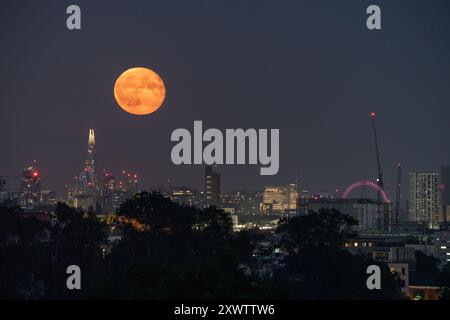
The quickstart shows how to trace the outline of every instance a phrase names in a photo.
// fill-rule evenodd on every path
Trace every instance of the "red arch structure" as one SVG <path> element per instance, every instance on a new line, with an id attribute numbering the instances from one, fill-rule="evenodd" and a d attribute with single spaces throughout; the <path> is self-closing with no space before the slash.
<path id="1" fill-rule="evenodd" d="M 367 180 L 363 180 L 354 183 L 349 186 L 345 191 L 342 197 L 342 198 L 347 199 L 350 193 L 355 189 L 360 187 L 365 186 L 372 188 L 374 190 L 380 195 L 384 202 L 389 203 L 390 201 L 387 196 L 383 189 L 381 189 L 377 183 Z"/>

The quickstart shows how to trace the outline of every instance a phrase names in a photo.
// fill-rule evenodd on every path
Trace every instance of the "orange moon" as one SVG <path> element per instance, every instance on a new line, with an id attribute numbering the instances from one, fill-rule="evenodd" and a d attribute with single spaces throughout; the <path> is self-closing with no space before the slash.
<path id="1" fill-rule="evenodd" d="M 115 98 L 119 106 L 126 112 L 136 115 L 147 115 L 152 113 L 159 109 L 165 100 L 166 93 L 166 89 L 163 81 L 159 75 L 150 69 L 141 67 L 135 67 L 127 70 L 121 74 L 115 82 L 114 91 Z"/>

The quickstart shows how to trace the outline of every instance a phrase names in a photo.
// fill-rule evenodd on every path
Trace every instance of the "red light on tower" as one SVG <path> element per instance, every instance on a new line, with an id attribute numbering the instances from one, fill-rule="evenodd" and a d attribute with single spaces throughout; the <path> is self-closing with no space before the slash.
<path id="1" fill-rule="evenodd" d="M 375 118 L 376 116 L 375 112 L 371 112 L 370 114 L 372 118 Z"/>
<path id="2" fill-rule="evenodd" d="M 37 182 L 40 176 L 40 175 L 39 171 L 34 171 L 31 173 L 31 177 L 34 182 Z"/>

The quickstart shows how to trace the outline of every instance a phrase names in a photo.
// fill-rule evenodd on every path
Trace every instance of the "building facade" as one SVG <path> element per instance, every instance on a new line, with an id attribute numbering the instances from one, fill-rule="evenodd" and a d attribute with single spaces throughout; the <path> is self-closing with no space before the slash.
<path id="1" fill-rule="evenodd" d="M 221 204 L 220 194 L 221 192 L 221 174 L 217 171 L 217 167 L 209 165 L 205 167 L 205 207 L 214 206 L 219 207 Z"/>
<path id="2" fill-rule="evenodd" d="M 261 207 L 261 213 L 295 213 L 297 208 L 297 200 L 298 196 L 296 184 L 291 184 L 284 186 L 269 186 L 265 187 L 263 193 L 263 197 Z"/>
<path id="3" fill-rule="evenodd" d="M 441 209 L 443 220 L 443 222 L 450 222 L 450 165 L 444 165 L 446 166 L 441 166 L 440 175 L 440 182 L 441 202 Z"/>
<path id="4" fill-rule="evenodd" d="M 384 203 L 369 199 L 341 199 L 319 198 L 313 198 L 309 199 L 300 199 L 298 209 L 299 214 L 306 214 L 311 210 L 317 212 L 321 209 L 334 209 L 353 218 L 359 222 L 355 231 L 362 232 L 379 232 L 387 229 L 388 223 L 385 219 L 389 216 L 390 208 L 389 204 Z"/>

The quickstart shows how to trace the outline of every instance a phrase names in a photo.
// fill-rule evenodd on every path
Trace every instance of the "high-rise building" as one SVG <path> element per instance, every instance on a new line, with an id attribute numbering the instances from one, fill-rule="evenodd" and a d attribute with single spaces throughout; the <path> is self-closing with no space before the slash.
<path id="1" fill-rule="evenodd" d="M 96 170 L 95 140 L 95 134 L 93 129 L 89 129 L 88 146 L 88 151 L 87 158 L 85 162 L 84 170 L 76 177 L 72 187 L 70 189 L 69 194 L 69 198 L 71 201 L 71 205 L 77 208 L 82 208 L 86 210 L 91 209 L 96 209 L 99 198 L 99 189 Z"/>
<path id="2" fill-rule="evenodd" d="M 444 222 L 450 222 L 450 165 L 444 165 L 446 166 L 441 166 L 440 179 L 441 204 L 442 205 L 441 207 L 443 219 Z"/>
<path id="3" fill-rule="evenodd" d="M 298 196 L 296 184 L 291 184 L 284 186 L 269 186 L 265 187 L 263 194 L 262 205 L 261 209 L 262 213 L 295 213 L 297 209 L 297 200 Z"/>
<path id="4" fill-rule="evenodd" d="M 218 171 L 216 166 L 209 166 L 209 165 L 205 167 L 205 205 L 206 207 L 210 206 L 214 206 L 219 207 L 220 205 L 220 181 L 221 177 Z"/>
<path id="5" fill-rule="evenodd" d="M 223 193 L 221 196 L 222 207 L 225 208 L 232 208 L 234 209 L 234 213 L 238 215 L 246 214 L 248 209 L 248 201 L 247 203 L 248 194 L 244 191 L 229 191 L 231 192 Z"/>
<path id="6" fill-rule="evenodd" d="M 106 214 L 115 212 L 114 211 L 113 202 L 113 196 L 115 188 L 115 179 L 113 174 L 104 170 L 103 179 L 103 181 L 100 190 L 100 197 L 99 201 L 101 205 L 103 213 L 107 213 Z"/>
<path id="7" fill-rule="evenodd" d="M 411 220 L 428 225 L 428 227 L 433 228 L 437 227 L 440 222 L 442 222 L 440 211 L 439 177 L 439 173 L 423 172 L 414 172 L 409 174 L 409 205 L 408 212 Z"/>
<path id="8" fill-rule="evenodd" d="M 31 206 L 35 205 L 41 201 L 41 175 L 39 171 L 34 166 L 30 166 L 23 169 L 21 179 L 21 202 L 22 206 Z"/>

